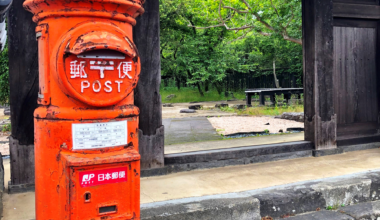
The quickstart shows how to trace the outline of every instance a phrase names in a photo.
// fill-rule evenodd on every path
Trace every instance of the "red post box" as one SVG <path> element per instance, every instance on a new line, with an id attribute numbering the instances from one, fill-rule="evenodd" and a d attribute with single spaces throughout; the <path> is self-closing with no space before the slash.
<path id="1" fill-rule="evenodd" d="M 138 152 L 138 120 L 139 110 L 134 104 L 133 91 L 138 81 L 140 70 L 140 62 L 138 52 L 133 42 L 132 27 L 135 23 L 135 18 L 143 12 L 143 0 L 101 0 L 83 1 L 61 0 L 25 0 L 24 8 L 34 14 L 33 20 L 37 23 L 36 33 L 39 47 L 39 89 L 38 100 L 39 106 L 34 112 L 35 122 L 36 216 L 37 220 L 60 219 L 81 220 L 140 219 L 140 156 Z"/>

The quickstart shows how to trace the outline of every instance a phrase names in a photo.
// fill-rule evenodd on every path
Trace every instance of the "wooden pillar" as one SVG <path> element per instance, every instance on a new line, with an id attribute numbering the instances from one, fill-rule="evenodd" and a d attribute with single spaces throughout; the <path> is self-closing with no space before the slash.
<path id="1" fill-rule="evenodd" d="M 336 115 L 334 114 L 333 101 L 333 16 L 332 12 L 333 4 L 332 0 L 303 0 L 302 4 L 303 10 L 303 41 L 304 63 L 304 93 L 305 115 L 305 140 L 314 142 L 316 150 L 336 149 L 336 141 Z"/>
<path id="2" fill-rule="evenodd" d="M 25 0 L 13 0 L 13 3 L 8 14 L 8 31 L 9 63 L 10 102 L 12 130 L 10 139 L 11 175 L 11 182 L 9 186 L 9 192 L 30 189 L 34 189 L 34 132 L 33 113 L 37 105 L 38 83 L 38 53 L 35 29 L 36 25 L 32 20 L 32 14 L 24 9 L 22 5 Z"/>
<path id="3" fill-rule="evenodd" d="M 160 41 L 159 0 L 148 0 L 144 5 L 145 13 L 137 19 L 137 24 L 134 28 L 134 41 L 138 49 L 141 60 L 141 73 L 139 82 L 135 91 L 135 105 L 140 108 L 140 120 L 139 125 L 140 129 L 139 134 L 139 146 L 141 157 L 141 169 L 147 169 L 163 167 L 164 165 L 164 128 L 162 124 L 162 114 L 161 97 L 159 91 L 161 80 Z"/>

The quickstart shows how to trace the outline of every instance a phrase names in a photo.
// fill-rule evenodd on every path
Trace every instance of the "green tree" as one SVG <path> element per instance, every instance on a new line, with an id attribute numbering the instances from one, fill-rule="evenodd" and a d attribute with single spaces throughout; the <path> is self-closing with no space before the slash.
<path id="1" fill-rule="evenodd" d="M 0 52 L 0 104 L 4 104 L 9 103 L 9 94 L 10 90 L 9 83 L 9 70 L 8 53 L 8 49 L 7 45 L 6 45 L 4 50 Z"/>
<path id="2" fill-rule="evenodd" d="M 195 27 L 199 29 L 205 29 L 219 27 L 223 27 L 227 30 L 235 31 L 236 33 L 241 32 L 239 39 L 244 38 L 248 33 L 252 32 L 260 34 L 264 36 L 269 36 L 276 35 L 280 36 L 284 39 L 298 44 L 302 44 L 301 36 L 302 24 L 302 17 L 301 0 L 226 0 L 212 1 L 208 0 L 204 1 L 196 0 L 188 0 L 189 7 L 191 7 L 194 11 L 198 11 L 199 15 L 204 20 L 195 23 L 189 22 L 189 27 Z"/>
<path id="3" fill-rule="evenodd" d="M 281 5 L 277 2 L 267 1 L 249 1 L 249 6 L 258 4 L 258 9 L 259 18 L 252 14 L 254 10 L 250 10 L 250 13 L 238 13 L 235 9 L 243 10 L 247 6 L 242 0 L 232 0 L 228 1 L 229 6 L 224 5 L 224 1 L 204 0 L 161 0 L 160 4 L 161 22 L 161 39 L 162 75 L 176 79 L 178 89 L 180 89 L 179 81 L 186 81 L 186 83 L 197 87 L 201 96 L 211 85 L 221 93 L 225 84 L 224 80 L 227 74 L 234 72 L 249 74 L 256 76 L 272 74 L 273 61 L 275 61 L 279 73 L 285 72 L 280 69 L 286 69 L 297 73 L 299 82 L 301 82 L 302 68 L 302 47 L 295 40 L 285 39 L 283 30 L 276 31 L 285 22 L 286 36 L 296 39 L 301 36 L 300 21 L 301 3 L 293 0 L 288 5 Z M 220 15 L 228 20 L 223 20 L 225 25 L 220 25 Z M 247 28 L 250 21 L 256 28 Z M 230 27 L 237 27 L 232 32 Z M 270 29 L 264 23 L 274 28 Z"/>
<path id="4" fill-rule="evenodd" d="M 176 1 L 166 0 L 160 2 L 161 6 L 161 43 L 162 71 L 164 76 L 169 76 L 177 79 L 186 78 L 187 84 L 197 86 L 200 94 L 203 95 L 204 90 L 208 90 L 209 85 L 213 84 L 221 94 L 221 87 L 220 83 L 225 76 L 227 66 L 225 61 L 227 56 L 226 51 L 223 47 L 226 34 L 226 30 L 222 28 L 211 29 L 207 30 L 199 30 L 187 27 L 187 21 L 194 22 L 199 20 L 198 15 L 188 8 L 187 1 Z M 204 89 L 201 88 L 204 84 Z"/>

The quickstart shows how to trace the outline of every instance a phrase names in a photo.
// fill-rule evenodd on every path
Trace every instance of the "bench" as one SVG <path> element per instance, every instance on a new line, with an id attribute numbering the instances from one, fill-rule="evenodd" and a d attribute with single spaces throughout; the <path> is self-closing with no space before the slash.
<path id="1" fill-rule="evenodd" d="M 296 94 L 300 96 L 301 93 L 303 93 L 303 88 L 260 88 L 258 89 L 248 89 L 245 91 L 246 95 L 246 100 L 247 106 L 251 106 L 251 97 L 254 95 L 259 95 L 259 99 L 260 105 L 265 105 L 265 96 L 270 96 L 271 103 L 275 103 L 275 95 L 279 95 L 284 94 L 284 98 L 288 104 L 289 98 L 290 100 L 292 94 Z"/>

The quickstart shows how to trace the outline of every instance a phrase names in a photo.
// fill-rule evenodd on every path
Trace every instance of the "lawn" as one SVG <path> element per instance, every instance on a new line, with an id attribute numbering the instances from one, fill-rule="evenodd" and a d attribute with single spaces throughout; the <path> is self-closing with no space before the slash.
<path id="1" fill-rule="evenodd" d="M 180 92 L 176 87 L 166 87 L 161 89 L 160 91 L 162 103 L 187 103 L 191 102 L 214 101 L 224 101 L 228 100 L 237 99 L 243 100 L 245 97 L 245 91 L 233 92 L 233 96 L 231 95 L 225 97 L 224 91 L 220 96 L 216 90 L 210 90 L 209 92 L 205 92 L 203 97 L 201 96 L 196 88 L 187 87 L 181 88 Z M 280 104 L 284 102 L 283 95 L 277 96 L 276 95 L 276 99 L 279 103 L 274 106 L 258 106 L 259 102 L 253 102 L 254 107 L 248 107 L 240 110 L 232 107 L 233 106 L 221 108 L 222 111 L 236 113 L 239 115 L 266 116 L 276 116 L 280 115 L 285 112 L 304 112 L 304 106 L 300 104 L 288 105 L 284 104 Z M 173 94 L 176 96 L 171 99 L 166 99 L 166 97 Z M 257 99 L 259 97 L 252 97 Z M 266 99 L 269 101 L 269 98 Z"/>
<path id="2" fill-rule="evenodd" d="M 285 112 L 301 112 L 305 111 L 303 105 L 282 105 L 284 106 L 279 106 L 271 107 L 267 106 L 255 107 L 250 107 L 243 109 L 240 110 L 235 108 L 229 107 L 221 108 L 222 111 L 236 113 L 239 115 L 243 115 L 262 116 L 277 116 L 281 115 Z"/>
<path id="3" fill-rule="evenodd" d="M 224 91 L 220 96 L 216 90 L 211 90 L 207 92 L 204 92 L 204 96 L 202 97 L 199 93 L 197 89 L 198 88 L 184 87 L 179 90 L 175 87 L 165 87 L 160 89 L 161 99 L 162 99 L 162 103 L 177 103 L 192 102 L 215 101 L 223 101 L 235 99 L 239 99 L 241 100 L 245 98 L 245 94 L 244 91 L 237 92 L 233 92 L 233 96 L 229 95 L 228 97 L 225 97 Z M 170 95 L 171 95 L 173 94 L 176 96 L 170 100 L 165 98 Z"/>

